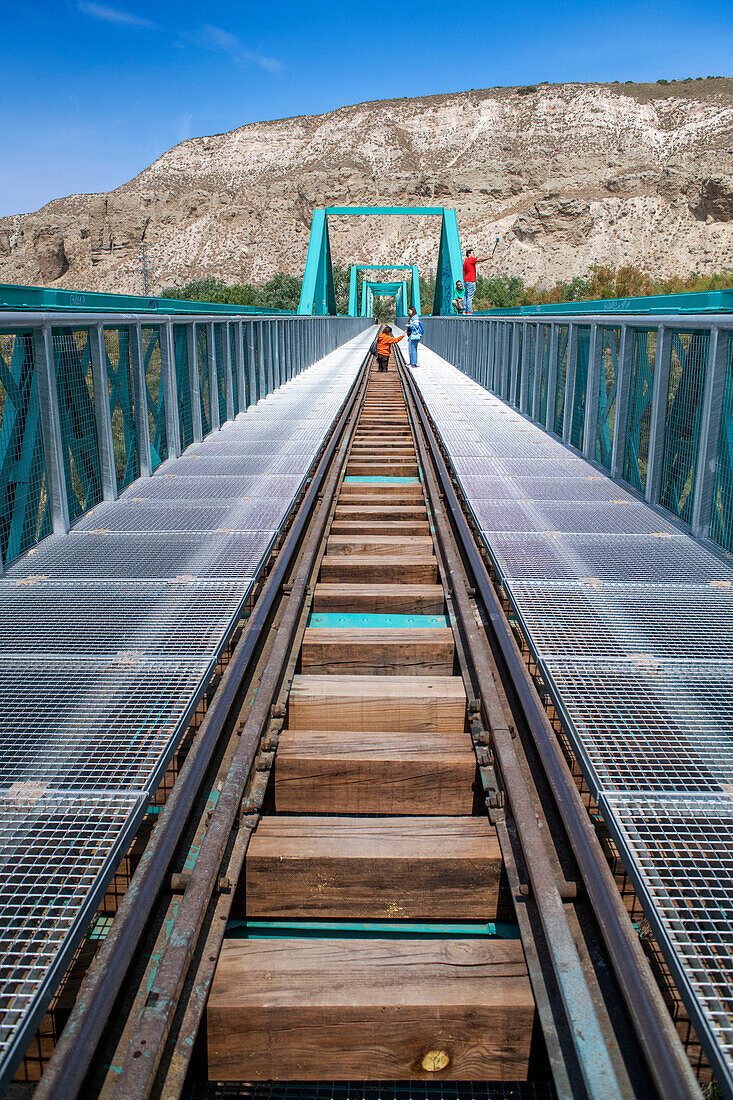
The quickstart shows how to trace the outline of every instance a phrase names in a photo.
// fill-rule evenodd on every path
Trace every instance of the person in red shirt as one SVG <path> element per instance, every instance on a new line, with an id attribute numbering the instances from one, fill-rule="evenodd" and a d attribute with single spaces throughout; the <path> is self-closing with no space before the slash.
<path id="1" fill-rule="evenodd" d="M 404 338 L 404 334 L 398 337 L 393 337 L 391 326 L 385 325 L 380 332 L 377 339 L 377 351 L 378 371 L 387 371 L 389 358 L 391 353 L 391 346 Z"/>
<path id="2" fill-rule="evenodd" d="M 491 257 L 475 257 L 473 249 L 469 248 L 466 252 L 466 257 L 463 264 L 463 280 L 465 291 L 465 314 L 472 314 L 472 304 L 475 291 L 476 281 L 476 267 L 477 263 L 485 262 Z"/>

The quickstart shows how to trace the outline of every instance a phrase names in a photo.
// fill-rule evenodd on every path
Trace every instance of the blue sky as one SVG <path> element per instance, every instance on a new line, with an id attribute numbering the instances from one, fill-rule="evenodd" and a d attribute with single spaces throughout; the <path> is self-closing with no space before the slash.
<path id="1" fill-rule="evenodd" d="M 374 4 L 299 4 L 284 0 L 250 3 L 120 0 L 4 0 L 0 54 L 0 124 L 4 154 L 0 174 L 0 216 L 32 210 L 61 195 L 108 190 L 132 177 L 172 145 L 188 137 L 225 131 L 250 121 L 320 112 L 359 101 L 537 82 L 635 80 L 733 74 L 733 4 L 712 0 L 605 0 L 528 0 L 521 4 L 423 2 L 413 8 Z"/>

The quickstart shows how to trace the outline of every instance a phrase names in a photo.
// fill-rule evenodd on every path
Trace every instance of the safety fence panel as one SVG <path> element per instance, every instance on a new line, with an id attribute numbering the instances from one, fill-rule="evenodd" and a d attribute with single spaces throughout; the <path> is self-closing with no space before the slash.
<path id="1" fill-rule="evenodd" d="M 104 329 L 104 339 L 115 471 L 118 492 L 125 488 L 140 475 L 139 459 L 135 418 L 136 414 L 130 350 L 130 327 Z"/>
<path id="2" fill-rule="evenodd" d="M 8 563 L 51 532 L 46 466 L 32 334 L 28 333 L 0 333 L 0 566 Z"/>
<path id="3" fill-rule="evenodd" d="M 173 328 L 175 355 L 175 369 L 177 390 L 178 414 L 180 438 L 180 450 L 183 451 L 194 442 L 193 423 L 193 411 L 191 391 L 191 380 L 189 366 L 189 327 L 182 324 L 174 324 Z"/>
<path id="4" fill-rule="evenodd" d="M 687 522 L 691 522 L 694 500 L 705 372 L 709 349 L 709 332 L 675 332 L 672 337 L 665 429 L 661 503 L 667 509 Z"/>
<path id="5" fill-rule="evenodd" d="M 143 372 L 145 384 L 145 396 L 148 420 L 151 462 L 151 472 L 155 471 L 168 457 L 168 447 L 165 394 L 162 378 L 161 332 L 160 326 L 142 326 L 142 337 Z"/>
<path id="6" fill-rule="evenodd" d="M 95 410 L 90 331 L 86 329 L 68 329 L 54 333 L 53 340 L 63 464 L 69 519 L 72 521 L 101 501 L 103 497 L 98 432 Z"/>
<path id="7" fill-rule="evenodd" d="M 622 315 L 610 319 L 607 314 L 574 320 L 561 313 L 530 320 L 515 317 L 425 318 L 425 344 L 463 372 L 593 462 L 655 506 L 690 528 L 693 534 L 733 553 L 733 314 L 693 317 Z"/>
<path id="8" fill-rule="evenodd" d="M 601 371 L 598 395 L 597 420 L 597 432 L 595 460 L 607 470 L 611 470 L 615 425 L 616 427 L 616 410 L 619 356 L 621 336 L 621 329 L 617 327 L 612 328 L 602 327 L 601 332 Z"/>
<path id="9" fill-rule="evenodd" d="M 207 319 L 163 320 L 154 324 L 149 315 L 119 320 L 113 315 L 76 319 L 66 314 L 29 321 L 12 315 L 0 336 L 0 571 L 51 533 L 64 533 L 93 506 L 114 498 L 137 479 L 155 472 L 161 465 L 248 408 L 363 328 L 363 320 L 352 318 Z"/>

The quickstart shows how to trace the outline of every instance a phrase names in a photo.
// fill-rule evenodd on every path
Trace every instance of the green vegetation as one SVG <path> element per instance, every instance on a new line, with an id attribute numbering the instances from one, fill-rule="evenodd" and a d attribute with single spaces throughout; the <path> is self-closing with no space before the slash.
<path id="1" fill-rule="evenodd" d="M 585 276 L 577 276 L 568 281 L 560 281 L 546 289 L 526 284 L 519 276 L 496 275 L 485 277 L 478 274 L 474 304 L 475 311 L 530 305 L 694 292 L 706 292 L 733 287 L 733 268 L 709 275 L 695 274 L 656 279 L 633 265 L 619 268 L 595 264 Z M 164 288 L 162 297 L 268 308 L 297 310 L 300 296 L 301 278 L 279 272 L 260 286 L 247 283 L 230 285 L 212 277 L 191 282 L 180 288 Z M 349 287 L 349 267 L 338 262 L 333 266 L 338 313 L 348 313 Z M 427 315 L 432 311 L 435 283 L 434 277 L 419 276 L 422 312 Z M 375 313 L 380 322 L 394 319 L 394 298 L 376 298 Z M 357 275 L 358 302 L 361 300 L 361 285 L 366 273 L 360 271 Z"/>
<path id="2" fill-rule="evenodd" d="M 183 300 L 189 300 L 263 308 L 297 310 L 300 296 L 301 278 L 278 271 L 270 280 L 259 286 L 248 283 L 225 284 L 222 280 L 210 277 L 192 281 L 180 288 L 168 287 L 161 290 L 161 297 Z"/>

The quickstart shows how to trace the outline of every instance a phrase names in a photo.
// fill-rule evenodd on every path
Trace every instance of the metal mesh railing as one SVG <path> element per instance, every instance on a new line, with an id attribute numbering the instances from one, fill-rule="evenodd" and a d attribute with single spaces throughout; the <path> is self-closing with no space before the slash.
<path id="1" fill-rule="evenodd" d="M 210 430 L 210 408 L 211 410 L 209 379 L 208 349 L 208 335 L 206 326 L 198 324 L 195 328 L 195 360 L 197 368 L 202 435 L 207 435 Z"/>
<path id="2" fill-rule="evenodd" d="M 46 466 L 32 335 L 28 333 L 0 334 L 0 566 L 9 562 L 51 532 Z"/>
<path id="3" fill-rule="evenodd" d="M 73 520 L 102 499 L 102 487 L 99 444 L 94 399 L 93 376 L 89 329 L 63 330 L 54 333 L 53 339 L 63 464 L 69 519 Z"/>
<path id="4" fill-rule="evenodd" d="M 596 453 L 595 458 L 606 469 L 611 469 L 616 413 L 618 368 L 621 334 L 620 328 L 604 328 L 600 331 L 601 347 L 601 371 L 598 402 Z"/>
<path id="5" fill-rule="evenodd" d="M 716 469 L 712 497 L 712 511 L 710 519 L 709 537 L 718 544 L 728 549 L 733 548 L 733 335 L 726 333 L 724 353 L 724 376 L 721 415 L 716 454 Z"/>
<path id="6" fill-rule="evenodd" d="M 188 354 L 188 346 L 190 335 L 189 327 L 183 325 L 173 325 L 179 426 L 181 451 L 185 450 L 194 440 L 193 426 L 191 383 Z"/>
<path id="7" fill-rule="evenodd" d="M 150 445 L 151 467 L 153 471 L 168 457 L 168 446 L 164 387 L 162 380 L 161 331 L 159 326 L 142 326 L 142 343 L 143 365 Z"/>
<path id="8" fill-rule="evenodd" d="M 425 318 L 426 344 L 483 386 L 523 412 L 648 501 L 690 527 L 693 533 L 733 554 L 733 317 L 726 314 L 688 318 L 635 316 L 612 318 L 600 313 L 580 322 L 561 315 L 540 320 L 513 317 Z M 504 456 L 500 473 L 509 474 L 517 456 Z"/>
<path id="9" fill-rule="evenodd" d="M 140 472 L 135 417 L 136 417 L 130 348 L 130 331 L 128 327 L 104 330 L 105 363 L 108 385 L 114 461 L 118 492 L 139 477 Z"/>
<path id="10" fill-rule="evenodd" d="M 672 513 L 689 522 L 692 518 L 705 370 L 709 348 L 709 334 L 705 332 L 678 332 L 673 333 L 665 426 L 664 454 L 660 503 Z"/>

